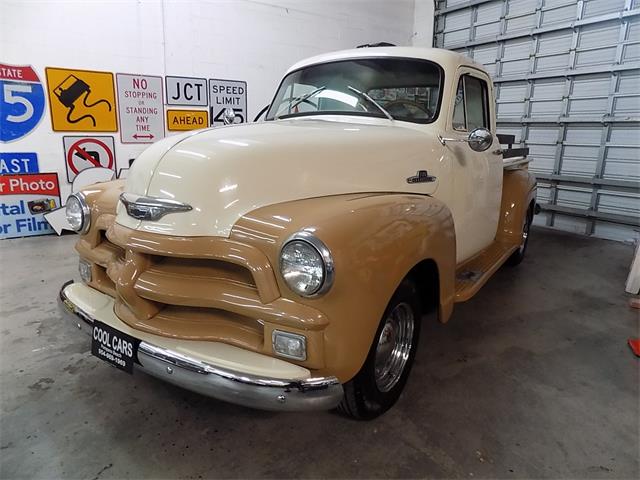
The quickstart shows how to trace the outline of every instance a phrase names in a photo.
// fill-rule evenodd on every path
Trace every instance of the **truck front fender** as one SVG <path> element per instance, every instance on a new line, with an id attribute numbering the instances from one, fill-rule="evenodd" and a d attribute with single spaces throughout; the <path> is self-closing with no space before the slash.
<path id="1" fill-rule="evenodd" d="M 455 231 L 450 211 L 442 202 L 428 195 L 394 194 L 372 194 L 342 195 L 287 202 L 257 209 L 239 219 L 232 230 L 231 238 L 256 246 L 265 253 L 274 267 L 281 296 L 296 302 L 314 307 L 326 315 L 330 322 L 324 331 L 324 367 L 316 373 L 320 375 L 330 372 L 344 382 L 349 380 L 359 371 L 367 356 L 375 333 L 387 304 L 400 283 L 413 268 L 425 260 L 431 260 L 437 267 L 439 282 L 430 288 L 438 289 L 441 319 L 446 319 L 450 315 L 453 303 L 455 274 Z M 332 288 L 324 295 L 317 297 L 301 297 L 289 289 L 279 273 L 279 252 L 287 238 L 294 233 L 304 229 L 313 232 L 331 251 L 335 266 L 335 278 Z"/>

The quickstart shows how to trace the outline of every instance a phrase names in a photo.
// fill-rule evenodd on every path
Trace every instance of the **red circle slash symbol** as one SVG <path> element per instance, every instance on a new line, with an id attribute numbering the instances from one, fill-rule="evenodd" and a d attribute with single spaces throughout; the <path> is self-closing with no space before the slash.
<path id="1" fill-rule="evenodd" d="M 69 150 L 67 156 L 67 162 L 73 173 L 77 175 L 83 168 L 78 168 L 74 162 L 74 158 L 82 159 L 92 164 L 93 167 L 103 167 L 112 169 L 114 161 L 113 153 L 109 147 L 103 142 L 97 139 L 93 139 L 83 139 L 74 143 Z M 106 154 L 108 161 L 106 165 L 103 162 L 103 158 L 98 151 L 94 151 L 96 146 L 102 148 Z M 81 146 L 86 144 L 86 146 Z"/>

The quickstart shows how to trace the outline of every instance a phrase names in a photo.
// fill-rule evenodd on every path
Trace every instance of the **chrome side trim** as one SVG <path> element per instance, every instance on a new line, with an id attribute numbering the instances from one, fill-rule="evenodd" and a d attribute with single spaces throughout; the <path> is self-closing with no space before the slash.
<path id="1" fill-rule="evenodd" d="M 174 200 L 143 196 L 130 193 L 121 193 L 120 200 L 124 205 L 128 215 L 139 220 L 144 220 L 155 221 L 170 213 L 184 212 L 192 210 L 191 206 L 185 203 L 179 202 Z"/>
<path id="2" fill-rule="evenodd" d="M 276 411 L 300 411 L 327 410 L 336 407 L 343 397 L 343 388 L 336 377 L 320 377 L 301 380 L 292 380 L 263 377 L 222 368 L 149 343 L 141 340 L 138 351 L 138 363 L 135 364 L 134 369 L 195 392 L 221 400 L 257 409 Z M 73 280 L 64 284 L 59 294 L 59 304 L 62 311 L 72 319 L 77 328 L 91 336 L 94 318 L 71 301 L 64 291 Z"/>

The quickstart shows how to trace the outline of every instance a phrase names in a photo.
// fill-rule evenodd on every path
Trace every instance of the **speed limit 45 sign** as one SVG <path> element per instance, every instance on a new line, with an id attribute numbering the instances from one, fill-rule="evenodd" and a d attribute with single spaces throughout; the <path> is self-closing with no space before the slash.
<path id="1" fill-rule="evenodd" d="M 36 127 L 43 115 L 45 102 L 44 90 L 39 78 L 31 66 L 20 66 L 0 64 L 0 141 L 5 142 L 16 140 L 28 134 Z"/>
<path id="2" fill-rule="evenodd" d="M 209 79 L 210 122 L 212 126 L 224 125 L 223 114 L 226 108 L 232 108 L 235 114 L 235 118 L 234 123 L 245 123 L 247 120 L 247 84 L 243 81 L 229 80 Z"/>

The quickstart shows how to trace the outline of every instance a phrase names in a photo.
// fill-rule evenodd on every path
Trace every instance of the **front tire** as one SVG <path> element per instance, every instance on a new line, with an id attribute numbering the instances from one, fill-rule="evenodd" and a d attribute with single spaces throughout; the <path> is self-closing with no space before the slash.
<path id="1" fill-rule="evenodd" d="M 415 287 L 410 281 L 404 280 L 395 292 L 384 313 L 365 363 L 357 375 L 344 385 L 345 395 L 337 409 L 342 413 L 353 418 L 364 420 L 372 419 L 384 413 L 396 403 L 406 383 L 415 357 L 420 331 L 420 310 Z"/>

